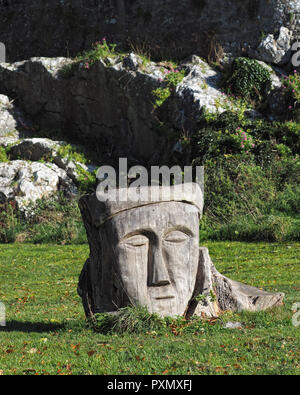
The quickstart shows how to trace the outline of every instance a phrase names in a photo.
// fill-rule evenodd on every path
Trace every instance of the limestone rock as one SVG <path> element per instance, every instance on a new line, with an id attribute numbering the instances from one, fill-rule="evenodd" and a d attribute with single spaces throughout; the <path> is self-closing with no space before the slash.
<path id="1" fill-rule="evenodd" d="M 287 63 L 289 61 L 291 54 L 291 34 L 288 28 L 281 26 L 279 36 L 276 40 L 273 34 L 269 34 L 267 37 L 262 40 L 258 47 L 256 51 L 256 57 L 264 62 L 278 64 L 278 65 Z"/>
<path id="2" fill-rule="evenodd" d="M 76 189 L 64 170 L 60 169 L 54 164 L 47 164 L 36 162 L 28 162 L 20 160 L 16 160 L 11 162 L 0 163 L 0 199 L 1 203 L 9 201 L 15 201 L 17 204 L 20 211 L 26 215 L 30 213 L 28 206 L 43 197 L 49 197 L 59 190 L 63 191 L 67 194 L 72 195 L 76 193 Z"/>
<path id="3" fill-rule="evenodd" d="M 82 144 L 92 149 L 100 155 L 114 158 L 131 156 L 133 151 L 136 158 L 149 163 L 155 157 L 163 157 L 167 152 L 171 152 L 176 141 L 166 137 L 166 133 L 157 133 L 162 123 L 166 129 L 185 130 L 191 133 L 197 130 L 199 118 L 205 108 L 210 112 L 221 112 L 234 106 L 218 86 L 223 74 L 209 65 L 194 54 L 177 66 L 179 70 L 185 70 L 185 78 L 175 87 L 171 88 L 173 93 L 160 107 L 154 110 L 155 97 L 153 92 L 160 89 L 170 88 L 165 79 L 171 69 L 167 62 L 143 62 L 137 54 L 131 53 L 124 57 L 112 57 L 108 60 L 100 60 L 86 68 L 80 63 L 73 63 L 70 74 L 64 66 L 69 65 L 73 60 L 66 58 L 36 58 L 12 64 L 5 63 L 0 64 L 0 83 L 5 93 L 17 98 L 23 110 L 39 128 L 60 130 L 76 139 Z M 272 81 L 269 90 L 271 112 L 281 111 L 280 92 L 281 83 L 277 72 L 272 68 Z M 75 179 L 74 165 L 70 163 L 68 171 L 65 163 L 58 158 L 56 163 L 67 171 L 69 176 Z M 264 67 L 269 67 L 264 63 Z"/>
<path id="4" fill-rule="evenodd" d="M 144 64 L 138 55 L 131 53 L 123 59 L 116 57 L 107 62 L 100 60 L 87 69 L 76 63 L 72 66 L 72 74 L 68 74 L 64 67 L 73 61 L 66 58 L 36 58 L 12 64 L 4 63 L 0 64 L 0 81 L 3 91 L 17 98 L 23 109 L 40 128 L 61 130 L 79 140 L 82 144 L 93 147 L 100 155 L 105 154 L 116 157 L 130 156 L 133 151 L 136 157 L 148 160 L 157 152 L 165 152 L 167 141 L 165 135 L 157 133 L 160 124 L 153 108 L 154 99 L 153 90 L 166 87 L 164 80 L 169 70 L 158 63 L 152 62 Z M 199 58 L 194 56 L 190 61 L 178 66 L 186 69 L 186 76 L 176 89 L 175 93 L 160 110 L 159 119 L 171 128 L 184 128 L 189 130 L 195 128 L 200 114 L 205 107 L 210 111 L 222 110 L 223 96 L 216 85 L 222 75 Z"/>
<path id="5" fill-rule="evenodd" d="M 221 78 L 221 73 L 215 70 L 205 62 L 198 57 L 194 55 L 184 62 L 181 66 L 186 69 L 186 75 L 182 82 L 177 86 L 173 109 L 173 113 L 170 117 L 174 118 L 176 127 L 180 129 L 189 130 L 195 130 L 198 120 L 204 109 L 212 113 L 218 112 L 221 113 L 225 110 L 226 106 L 225 101 L 226 99 L 218 86 L 218 84 Z"/>
<path id="6" fill-rule="evenodd" d="M 140 57 L 133 53 L 131 53 L 125 57 L 123 61 L 123 64 L 125 68 L 128 68 L 133 71 L 137 71 L 138 69 L 142 64 Z"/>
<path id="7" fill-rule="evenodd" d="M 24 115 L 7 96 L 0 94 L 0 138 L 5 137 L 18 137 L 22 135 L 28 135 L 32 129 L 32 126 L 28 119 L 26 119 Z"/>
<path id="8" fill-rule="evenodd" d="M 57 147 L 57 143 L 55 141 L 45 138 L 29 138 L 18 141 L 18 143 L 13 145 L 10 149 L 10 156 L 13 161 L 18 158 L 23 160 L 30 161 L 38 161 L 42 159 L 45 160 L 48 158 L 52 157 L 56 147 Z"/>
<path id="9" fill-rule="evenodd" d="M 10 150 L 10 157 L 12 160 L 19 159 L 34 161 L 44 160 L 45 161 L 49 160 L 65 171 L 67 175 L 75 184 L 78 183 L 79 174 L 78 173 L 78 166 L 80 166 L 85 172 L 93 172 L 97 167 L 92 164 L 88 165 L 72 160 L 68 156 L 64 157 L 59 154 L 59 149 L 69 144 L 64 141 L 56 141 L 45 138 L 28 138 L 20 141 L 12 142 Z M 76 150 L 77 146 L 73 146 L 74 150 Z"/>

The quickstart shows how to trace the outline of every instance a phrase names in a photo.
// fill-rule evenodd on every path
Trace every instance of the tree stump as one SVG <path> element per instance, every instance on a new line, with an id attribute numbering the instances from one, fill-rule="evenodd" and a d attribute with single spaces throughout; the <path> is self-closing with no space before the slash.
<path id="1" fill-rule="evenodd" d="M 78 292 L 82 299 L 86 317 L 91 318 L 97 313 L 112 312 L 129 305 L 145 305 L 150 313 L 156 312 L 162 316 L 217 316 L 223 311 L 229 310 L 234 311 L 248 310 L 253 311 L 265 310 L 282 303 L 284 293 L 269 293 L 227 278 L 218 272 L 211 260 L 207 248 L 199 246 L 199 219 L 202 213 L 203 197 L 199 187 L 194 183 L 194 193 L 183 194 L 178 192 L 178 186 L 171 187 L 171 193 L 167 195 L 164 187 L 156 187 L 158 193 L 154 199 L 150 192 L 144 200 L 119 199 L 107 197 L 106 201 L 97 194 L 85 195 L 80 199 L 79 204 L 87 234 L 90 248 L 90 254 L 79 277 Z"/>

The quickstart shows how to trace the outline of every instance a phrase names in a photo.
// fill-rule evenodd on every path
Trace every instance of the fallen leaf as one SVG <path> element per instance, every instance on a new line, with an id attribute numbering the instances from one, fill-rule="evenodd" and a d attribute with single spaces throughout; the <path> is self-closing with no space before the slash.
<path id="1" fill-rule="evenodd" d="M 71 348 L 74 350 L 77 350 L 80 346 L 80 344 L 76 344 L 76 345 L 71 344 Z"/>

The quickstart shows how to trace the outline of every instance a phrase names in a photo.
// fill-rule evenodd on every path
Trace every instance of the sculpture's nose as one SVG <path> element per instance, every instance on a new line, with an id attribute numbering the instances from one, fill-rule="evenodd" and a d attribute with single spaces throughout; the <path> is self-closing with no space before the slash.
<path id="1" fill-rule="evenodd" d="M 155 286 L 159 286 L 168 285 L 171 283 L 169 277 L 163 258 L 162 254 L 159 248 L 155 248 L 155 249 L 152 253 L 152 259 L 150 259 L 149 276 L 149 285 Z"/>

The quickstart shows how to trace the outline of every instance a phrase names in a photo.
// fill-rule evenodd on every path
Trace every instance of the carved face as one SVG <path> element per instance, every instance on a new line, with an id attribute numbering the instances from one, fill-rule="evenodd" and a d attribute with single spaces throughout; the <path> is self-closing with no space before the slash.
<path id="1" fill-rule="evenodd" d="M 111 256 L 111 249 L 113 249 L 113 258 L 125 292 L 131 303 L 147 306 L 149 311 L 171 316 L 184 314 L 185 310 L 192 295 L 194 288 L 198 263 L 199 227 L 198 212 L 195 206 L 180 202 L 167 202 L 148 205 L 128 210 L 118 214 L 110 220 L 108 225 L 104 226 L 106 235 L 110 234 L 110 242 L 105 242 L 103 253 Z M 114 230 L 107 233 L 108 227 Z"/>

